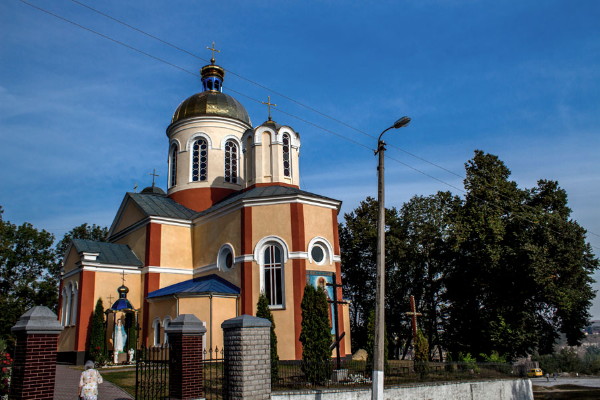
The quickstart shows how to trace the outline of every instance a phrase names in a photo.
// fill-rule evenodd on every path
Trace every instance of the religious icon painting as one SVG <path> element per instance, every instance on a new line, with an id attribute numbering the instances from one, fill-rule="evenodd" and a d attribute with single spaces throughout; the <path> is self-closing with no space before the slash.
<path id="1" fill-rule="evenodd" d="M 332 301 L 334 297 L 333 288 L 332 286 L 328 286 L 328 284 L 333 284 L 333 273 L 324 271 L 307 271 L 307 282 L 315 287 L 322 287 L 325 291 L 328 301 Z M 334 305 L 330 303 L 329 308 L 329 318 L 331 329 L 331 334 L 335 336 L 335 324 L 333 324 Z"/>

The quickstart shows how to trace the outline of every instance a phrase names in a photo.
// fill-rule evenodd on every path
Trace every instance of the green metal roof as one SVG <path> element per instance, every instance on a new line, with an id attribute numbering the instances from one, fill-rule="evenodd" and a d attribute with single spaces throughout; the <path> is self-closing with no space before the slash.
<path id="1" fill-rule="evenodd" d="M 82 239 L 73 239 L 72 241 L 73 245 L 78 253 L 84 252 L 99 253 L 96 261 L 99 263 L 116 265 L 139 266 L 143 266 L 142 262 L 135 254 L 128 245 Z"/>

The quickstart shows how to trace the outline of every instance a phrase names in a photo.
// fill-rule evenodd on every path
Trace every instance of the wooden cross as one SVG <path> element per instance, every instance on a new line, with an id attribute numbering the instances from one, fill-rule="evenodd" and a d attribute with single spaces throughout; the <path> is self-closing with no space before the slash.
<path id="1" fill-rule="evenodd" d="M 209 50 L 211 50 L 212 54 L 211 59 L 211 64 L 214 64 L 216 60 L 215 61 L 214 55 L 215 57 L 215 52 L 220 53 L 221 51 L 216 49 L 215 47 L 215 43 L 213 40 L 212 44 L 213 45 L 209 47 L 207 46 L 208 51 Z"/>
<path id="2" fill-rule="evenodd" d="M 153 176 L 152 181 L 152 187 L 156 186 L 155 185 L 155 177 L 161 176 L 157 174 L 156 175 L 156 171 L 157 170 L 153 169 L 153 173 L 151 173 L 147 174 Z"/>
<path id="3" fill-rule="evenodd" d="M 340 351 L 340 344 L 341 340 L 345 337 L 345 331 L 340 334 L 339 330 L 338 309 L 338 305 L 348 304 L 347 302 L 342 300 L 338 300 L 338 288 L 342 288 L 342 284 L 336 284 L 336 276 L 334 273 L 331 280 L 335 283 L 326 283 L 326 286 L 333 287 L 333 300 L 328 300 L 328 304 L 329 303 L 333 305 L 333 315 L 335 334 L 335 339 L 334 343 L 330 346 L 330 350 L 336 349 L 337 370 L 341 368 Z"/>
<path id="4" fill-rule="evenodd" d="M 272 120 L 271 115 L 271 106 L 276 107 L 277 105 L 270 102 L 270 96 L 268 96 L 268 101 L 266 102 L 261 102 L 262 104 L 267 105 L 268 109 L 268 120 L 270 121 Z"/>
<path id="5" fill-rule="evenodd" d="M 418 316 L 422 316 L 422 313 L 418 313 L 416 310 L 415 300 L 413 295 L 411 295 L 410 298 L 410 304 L 411 312 L 406 312 L 405 315 L 407 315 L 411 316 L 412 322 L 412 327 L 413 339 L 416 339 L 417 335 L 417 318 Z"/>

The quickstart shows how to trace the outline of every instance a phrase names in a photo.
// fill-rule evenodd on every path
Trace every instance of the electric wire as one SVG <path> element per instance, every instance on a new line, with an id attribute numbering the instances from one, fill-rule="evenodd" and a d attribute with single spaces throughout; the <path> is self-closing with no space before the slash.
<path id="1" fill-rule="evenodd" d="M 227 68 L 227 72 L 241 79 L 259 87 L 271 93 L 281 97 L 315 113 L 321 116 L 340 124 L 361 134 L 371 138 L 376 138 L 376 136 L 353 126 L 341 120 L 312 107 L 278 91 L 233 71 Z M 208 63 L 208 60 L 192 52 L 134 26 L 77 0 L 68 0 L 74 3 L 86 8 L 124 26 L 182 52 L 195 58 Z M 423 158 L 404 149 L 396 145 L 389 144 L 389 146 L 397 149 L 419 160 L 429 164 L 458 177 L 465 178 L 460 174 L 456 173 L 440 165 Z"/>
<path id="2" fill-rule="evenodd" d="M 308 110 L 368 137 L 375 139 L 376 136 L 353 126 L 339 119 L 324 113 L 287 95 L 233 71 L 227 68 L 227 72 L 243 80 L 294 103 Z M 198 55 L 175 44 L 143 30 L 117 18 L 77 0 L 68 0 L 74 3 L 139 33 L 186 54 L 204 62 L 209 62 L 211 61 Z M 410 156 L 444 171 L 465 180 L 465 176 L 426 159 L 406 150 L 399 146 L 392 144 L 387 145 Z M 451 185 L 431 175 L 417 169 L 403 162 L 397 160 L 395 161 L 423 175 L 447 185 L 455 189 L 460 190 L 458 187 Z M 259 99 L 252 98 L 230 88 L 228 90 L 258 103 L 262 103 Z M 318 127 L 337 136 L 341 136 L 334 132 L 321 127 Z M 600 237 L 600 235 L 591 231 L 587 231 L 592 235 Z M 296 118 L 306 123 L 313 125 L 313 124 L 301 118 Z M 534 210 L 533 206 L 524 205 L 524 207 Z M 354 143 L 364 147 L 363 145 L 357 142 L 353 141 Z M 500 196 L 506 199 L 506 195 L 500 194 Z M 285 114 L 292 116 L 294 115 L 283 112 Z"/>
<path id="3" fill-rule="evenodd" d="M 18 0 L 31 7 L 84 30 L 97 35 L 112 42 L 150 58 L 163 63 L 193 76 L 197 76 L 196 73 L 166 60 L 139 49 L 124 42 L 116 39 L 61 16 L 50 11 L 30 3 L 25 0 Z M 375 152 L 375 149 L 344 135 L 327 128 L 323 127 L 308 120 L 285 111 L 280 108 L 273 110 L 279 112 L 291 117 L 366 149 Z M 436 177 L 397 159 L 386 155 L 387 158 L 429 178 L 437 181 L 462 193 L 466 193 L 465 190 Z M 260 100 L 228 87 L 228 91 L 235 93 L 257 103 L 262 104 Z M 464 177 L 427 160 L 423 159 L 421 160 L 435 166 L 464 179 Z M 359 130 L 343 122 L 337 121 L 352 129 L 356 130 L 370 137 L 375 138 L 375 136 Z M 537 223 L 524 217 L 520 216 L 518 217 L 533 224 Z M 330 119 L 337 120 L 320 112 L 318 113 Z M 563 234 L 547 227 L 552 232 L 561 235 Z M 272 90 L 258 83 L 256 84 L 268 90 Z M 192 55 L 197 58 L 203 59 L 184 50 L 181 50 Z M 391 146 L 404 152 L 406 152 L 397 146 Z M 286 96 L 282 96 L 292 101 L 301 104 Z M 600 235 L 594 233 L 586 230 L 587 232 L 600 237 Z M 592 248 L 600 249 L 599 247 L 590 244 Z M 481 201 L 486 202 L 486 200 L 472 196 Z M 69 0 L 79 4 L 83 4 L 75 0 Z M 508 212 L 508 210 L 500 208 L 501 211 Z M 533 207 L 526 205 L 522 205 L 525 207 Z M 271 92 L 279 95 L 276 91 Z M 153 37 L 153 35 L 147 34 L 148 36 Z M 497 208 L 501 206 L 493 205 Z M 132 27 L 132 29 L 139 30 L 136 28 Z M 178 46 L 170 45 L 176 48 Z M 421 159 L 419 156 L 414 157 Z M 242 77 L 245 80 L 251 81 Z M 164 42 L 160 39 L 156 39 Z M 311 107 L 305 107 L 311 109 Z"/>

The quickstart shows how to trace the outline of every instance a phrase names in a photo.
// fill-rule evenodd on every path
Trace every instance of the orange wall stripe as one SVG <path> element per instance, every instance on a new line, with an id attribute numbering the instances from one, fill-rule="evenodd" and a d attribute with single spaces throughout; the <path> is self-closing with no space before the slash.
<path id="1" fill-rule="evenodd" d="M 332 225 L 334 242 L 333 244 L 334 250 L 334 254 L 340 254 L 339 235 L 339 230 L 337 216 L 338 218 L 338 212 L 335 208 L 332 212 Z M 337 305 L 338 326 L 342 331 L 344 328 L 344 320 L 343 309 L 342 305 Z M 341 273 L 341 263 L 336 262 L 336 274 L 337 284 L 342 284 Z M 345 357 L 345 338 L 340 343 L 340 355 Z M 343 300 L 343 292 L 341 287 L 336 289 L 338 291 L 337 296 L 338 300 Z M 346 335 L 350 335 L 350 332 L 346 332 Z"/>
<path id="2" fill-rule="evenodd" d="M 252 277 L 252 272 L 253 262 L 247 261 L 242 263 L 241 276 L 241 304 L 241 313 L 244 314 L 253 315 L 252 286 L 253 288 Z M 241 250 L 242 254 L 252 254 L 252 207 L 242 207 L 241 230 L 241 243 L 242 247 Z"/>
<path id="3" fill-rule="evenodd" d="M 160 266 L 161 246 L 161 224 L 151 223 L 146 226 L 146 243 L 145 266 Z M 147 341 L 148 333 L 149 304 L 146 299 L 149 292 L 159 289 L 160 283 L 160 274 L 154 273 L 147 273 L 144 278 L 143 306 L 142 337 Z"/>
<path id="4" fill-rule="evenodd" d="M 292 260 L 293 272 L 294 323 L 295 331 L 295 353 L 296 359 L 301 359 L 302 355 L 302 345 L 299 339 L 301 331 L 302 314 L 301 307 L 302 298 L 306 281 L 306 261 L 299 259 Z M 290 203 L 292 234 L 292 247 L 291 251 L 306 251 L 306 246 L 304 212 L 304 205 L 300 203 Z"/>
<path id="5" fill-rule="evenodd" d="M 95 271 L 81 271 L 79 281 L 77 318 L 75 344 L 75 351 L 85 351 L 87 348 L 88 328 L 94 307 L 95 283 Z"/>

